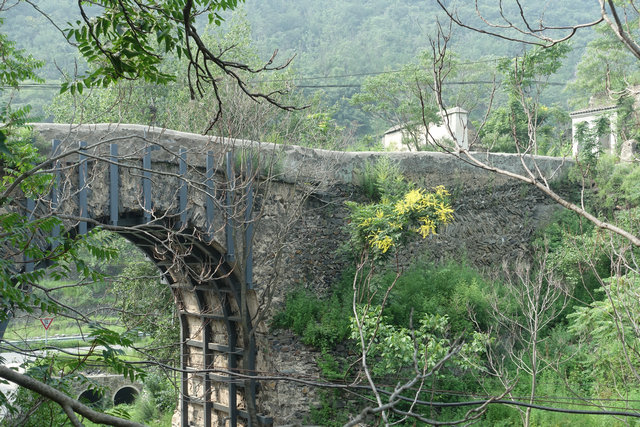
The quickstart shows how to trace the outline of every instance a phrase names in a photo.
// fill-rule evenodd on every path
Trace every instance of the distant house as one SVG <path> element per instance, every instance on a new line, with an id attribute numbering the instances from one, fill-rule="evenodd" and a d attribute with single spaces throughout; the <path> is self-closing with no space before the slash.
<path id="1" fill-rule="evenodd" d="M 430 124 L 428 128 L 429 142 L 438 141 L 455 140 L 462 149 L 469 149 L 468 126 L 468 112 L 460 107 L 456 107 L 447 110 L 444 116 L 440 115 L 442 117 L 441 124 Z M 398 125 L 389 129 L 384 133 L 382 142 L 386 150 L 393 151 L 416 151 L 415 144 L 409 143 L 408 138 L 411 138 L 406 125 Z M 427 142 L 426 138 L 427 132 L 423 124 L 417 127 L 417 146 L 426 146 Z"/>
<path id="2" fill-rule="evenodd" d="M 586 122 L 589 129 L 593 129 L 596 125 L 597 120 L 606 117 L 609 121 L 609 131 L 604 135 L 600 136 L 599 140 L 601 152 L 615 154 L 617 142 L 616 130 L 617 112 L 617 106 L 608 106 L 594 107 L 582 110 L 571 112 L 570 115 L 572 122 L 572 148 L 573 156 L 577 156 L 580 148 L 579 143 L 576 138 L 576 131 L 580 123 Z"/>

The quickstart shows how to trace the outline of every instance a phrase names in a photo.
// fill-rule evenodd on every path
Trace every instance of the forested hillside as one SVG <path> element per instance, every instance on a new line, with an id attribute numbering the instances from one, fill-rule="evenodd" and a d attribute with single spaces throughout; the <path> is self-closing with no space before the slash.
<path id="1" fill-rule="evenodd" d="M 413 61 L 421 51 L 430 49 L 429 38 L 434 36 L 438 18 L 445 25 L 446 17 L 435 1 L 400 0 L 391 2 L 382 0 L 361 1 L 355 0 L 315 2 L 311 0 L 288 2 L 281 0 L 267 2 L 248 0 L 245 7 L 257 46 L 265 56 L 277 48 L 285 56 L 296 55 L 295 65 L 301 72 L 300 84 L 304 86 L 333 86 L 356 84 L 362 80 L 362 75 L 398 69 L 402 65 Z M 522 47 L 496 38 L 454 28 L 452 50 L 463 60 L 471 61 L 487 57 L 504 57 L 522 53 Z M 549 22 L 575 23 L 587 21 L 597 10 L 597 3 L 589 0 L 566 2 L 527 2 L 529 6 Z M 577 62 L 588 40 L 592 39 L 592 32 L 586 29 L 574 41 L 574 53 L 554 80 L 562 82 L 571 79 Z M 457 2 L 458 12 L 463 19 L 476 23 L 474 2 Z M 484 0 L 485 6 L 480 8 L 489 18 L 495 18 L 499 10 L 489 2 Z M 343 88 L 326 87 L 327 92 L 345 93 Z M 517 10 L 512 3 L 509 11 L 511 16 L 517 15 Z"/>
<path id="2" fill-rule="evenodd" d="M 429 39 L 434 37 L 437 22 L 446 23 L 446 17 L 435 1 L 400 0 L 391 2 L 381 0 L 363 1 L 350 0 L 317 2 L 310 0 L 288 2 L 281 0 L 268 1 L 249 0 L 234 13 L 247 15 L 255 46 L 262 59 L 267 60 L 276 49 L 280 61 L 295 57 L 290 67 L 295 85 L 308 94 L 321 94 L 327 106 L 337 105 L 334 115 L 339 124 L 355 126 L 361 134 L 379 131 L 372 118 L 350 104 L 347 100 L 360 90 L 360 85 L 367 76 L 396 71 L 406 64 L 416 63 L 421 51 L 430 50 Z M 47 63 L 40 73 L 50 86 L 27 87 L 20 92 L 15 102 L 31 104 L 42 119 L 47 120 L 42 108 L 55 95 L 58 82 L 86 68 L 83 61 L 77 60 L 73 48 L 49 20 L 53 21 L 61 28 L 67 28 L 67 21 L 77 20 L 74 2 L 62 0 L 48 0 L 34 3 L 47 17 L 28 4 L 19 3 L 5 13 L 4 31 L 19 45 Z M 490 59 L 514 56 L 522 53 L 524 48 L 520 45 L 454 27 L 451 49 L 461 63 L 477 61 L 489 74 L 496 63 Z M 562 90 L 565 83 L 572 79 L 587 42 L 593 38 L 593 29 L 581 30 L 573 40 L 573 48 L 559 72 L 550 79 L 558 84 L 545 91 L 543 99 L 546 104 L 557 104 L 566 109 L 571 94 Z M 587 21 L 597 10 L 597 3 L 587 0 L 577 0 L 572 2 L 530 3 L 532 13 L 550 22 L 574 23 Z M 478 22 L 472 3 L 461 2 L 457 5 L 459 15 L 470 22 Z M 480 9 L 489 18 L 496 17 L 497 10 L 486 0 Z M 518 10 L 512 5 L 505 8 L 509 16 L 517 16 Z M 459 75 L 458 80 L 479 80 L 478 76 Z"/>

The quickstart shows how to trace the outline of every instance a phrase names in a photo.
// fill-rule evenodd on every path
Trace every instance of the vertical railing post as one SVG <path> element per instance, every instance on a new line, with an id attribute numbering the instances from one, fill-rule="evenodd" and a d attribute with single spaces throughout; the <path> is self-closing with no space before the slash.
<path id="1" fill-rule="evenodd" d="M 110 223 L 115 226 L 118 226 L 119 212 L 119 172 L 118 149 L 118 144 L 110 144 L 110 155 L 109 176 L 109 189 L 110 211 Z"/>
<path id="2" fill-rule="evenodd" d="M 232 162 L 233 160 L 231 152 L 227 152 L 225 157 L 226 165 L 227 188 L 225 201 L 226 219 L 225 228 L 227 252 L 226 256 L 226 260 L 230 262 L 235 262 L 235 252 L 233 230 L 234 221 L 233 218 L 233 208 L 232 204 L 233 198 L 233 193 L 235 190 L 235 176 L 233 175 Z"/>
<path id="3" fill-rule="evenodd" d="M 215 172 L 214 158 L 212 150 L 207 152 L 206 169 L 206 179 L 205 183 L 206 191 L 206 222 L 208 241 L 211 242 L 214 238 L 214 210 L 215 206 L 214 204 L 215 190 L 213 177 Z"/>
<path id="4" fill-rule="evenodd" d="M 252 160 L 250 156 L 246 163 L 246 173 L 247 177 L 246 194 L 245 226 L 244 230 L 245 232 L 244 241 L 245 263 L 244 270 L 247 289 L 253 289 L 253 259 L 252 242 L 254 227 L 252 215 L 253 213 L 253 205 L 254 201 L 253 196 L 253 191 Z"/>
<path id="5" fill-rule="evenodd" d="M 87 191 L 87 157 L 83 153 L 88 144 L 84 140 L 79 143 L 80 150 L 79 155 L 79 167 L 78 184 L 79 188 L 78 199 L 80 214 L 81 218 L 88 218 Z M 79 234 L 83 235 L 87 233 L 87 221 L 80 221 L 78 227 Z"/>
<path id="6" fill-rule="evenodd" d="M 186 177 L 187 171 L 187 152 L 185 148 L 181 147 L 179 150 L 179 174 L 181 180 L 179 190 L 179 201 L 178 205 L 180 221 L 179 227 L 184 229 L 187 225 L 187 210 L 188 188 Z"/>
<path id="7" fill-rule="evenodd" d="M 145 153 L 143 159 L 143 206 L 144 212 L 143 214 L 144 222 L 147 223 L 151 221 L 151 211 L 152 207 L 151 192 L 151 155 L 152 147 L 148 145 L 145 149 Z"/>

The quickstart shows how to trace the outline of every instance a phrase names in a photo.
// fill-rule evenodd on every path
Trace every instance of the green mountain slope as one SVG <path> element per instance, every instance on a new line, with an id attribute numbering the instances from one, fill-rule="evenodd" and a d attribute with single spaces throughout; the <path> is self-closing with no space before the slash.
<path id="1" fill-rule="evenodd" d="M 435 0 L 420 1 L 414 0 L 327 0 L 320 2 L 311 0 L 281 1 L 247 0 L 240 13 L 246 13 L 251 25 L 256 46 L 265 60 L 278 48 L 282 60 L 295 55 L 292 66 L 296 71 L 297 85 L 307 92 L 324 91 L 327 104 L 339 103 L 337 117 L 341 123 L 362 122 L 362 113 L 349 106 L 344 100 L 356 92 L 365 75 L 394 70 L 411 61 L 423 50 L 430 49 L 429 38 L 434 36 L 438 20 L 445 25 L 446 17 Z M 49 81 L 57 82 L 61 77 L 60 69 L 71 74 L 76 66 L 74 50 L 51 23 L 38 11 L 28 4 L 20 3 L 6 13 L 3 29 L 22 47 L 48 63 L 41 73 Z M 522 45 L 483 35 L 453 26 L 452 49 L 460 59 L 471 61 L 486 57 L 512 56 L 523 51 Z M 539 17 L 553 25 L 565 25 L 588 21 L 598 14 L 598 3 L 593 0 L 573 0 L 568 2 L 528 2 L 526 13 L 534 25 Z M 77 19 L 77 5 L 66 0 L 46 0 L 35 4 L 63 29 L 69 21 Z M 565 82 L 571 79 L 587 42 L 593 38 L 592 29 L 578 32 L 573 42 L 574 50 L 554 81 Z M 39 106 L 49 101 L 53 90 L 31 90 L 23 93 L 19 100 Z M 465 22 L 481 25 L 472 2 L 458 2 L 456 11 Z M 546 94 L 546 103 L 556 102 L 564 106 L 569 95 L 555 87 Z M 497 1 L 480 1 L 480 10 L 490 19 L 498 19 Z M 505 3 L 504 15 L 519 23 L 519 11 L 514 5 Z"/>

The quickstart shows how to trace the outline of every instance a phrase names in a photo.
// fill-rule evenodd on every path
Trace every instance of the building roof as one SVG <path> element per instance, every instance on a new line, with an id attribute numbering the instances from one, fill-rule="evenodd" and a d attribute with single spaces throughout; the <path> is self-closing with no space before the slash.
<path id="1" fill-rule="evenodd" d="M 445 110 L 445 115 L 448 116 L 454 114 L 468 114 L 468 112 L 460 107 L 456 106 L 449 109 Z M 396 125 L 386 130 L 383 135 L 394 133 L 400 131 L 410 125 L 407 123 Z M 438 112 L 438 115 L 442 116 L 442 112 Z M 430 124 L 430 126 L 432 125 L 434 124 Z"/>
<path id="2" fill-rule="evenodd" d="M 403 129 L 408 125 L 404 124 L 399 124 L 401 125 L 396 125 L 390 128 L 383 133 L 383 135 L 386 135 Z"/>
<path id="3" fill-rule="evenodd" d="M 589 108 L 572 112 L 569 113 L 570 116 L 575 116 L 585 114 L 603 112 L 608 111 L 612 111 L 617 109 L 617 105 L 611 105 L 609 106 L 604 106 Z"/>

